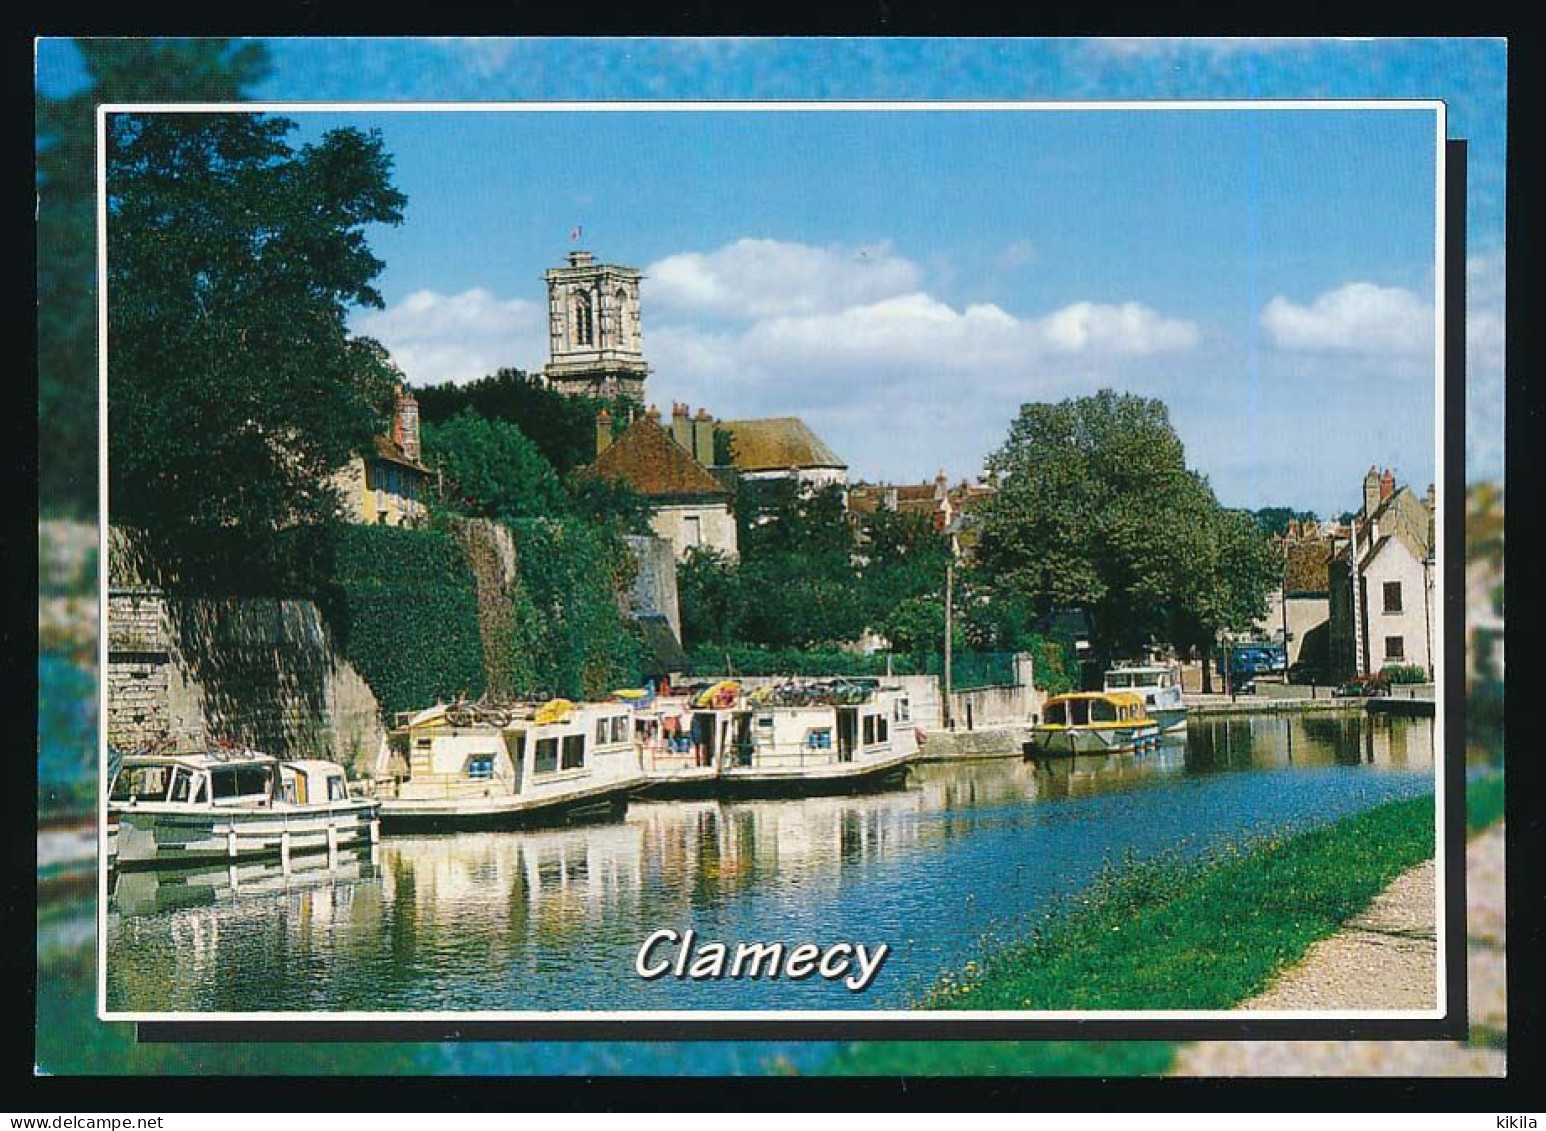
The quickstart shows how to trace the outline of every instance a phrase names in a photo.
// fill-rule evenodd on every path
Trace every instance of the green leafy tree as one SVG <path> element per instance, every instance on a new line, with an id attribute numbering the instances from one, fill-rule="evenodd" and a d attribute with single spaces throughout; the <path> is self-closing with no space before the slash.
<path id="1" fill-rule="evenodd" d="M 82 39 L 75 43 L 87 81 L 82 88 L 64 96 L 39 95 L 36 112 L 37 259 L 40 507 L 47 510 L 89 514 L 95 511 L 97 490 L 97 355 L 95 111 L 99 103 L 140 101 L 237 101 L 268 74 L 267 52 L 258 44 L 233 45 L 230 40 Z"/>
<path id="2" fill-rule="evenodd" d="M 942 597 L 930 596 L 916 596 L 901 601 L 892 608 L 878 626 L 895 651 L 920 655 L 942 651 L 945 634 L 945 605 Z M 952 626 L 952 647 L 958 654 L 966 648 L 966 638 L 962 622 L 958 619 Z"/>
<path id="3" fill-rule="evenodd" d="M 1126 652 L 1156 638 L 1201 646 L 1210 634 L 1263 614 L 1266 594 L 1279 580 L 1280 564 L 1252 515 L 1222 510 L 1204 479 L 1186 468 L 1183 446 L 1161 401 L 1103 391 L 1095 395 L 1051 404 L 1025 404 L 989 468 L 1000 478 L 1000 489 L 983 510 L 977 572 L 994 598 L 1017 597 L 1043 618 L 1059 607 L 1079 607 L 1093 612 L 1097 647 L 1109 653 Z"/>
<path id="4" fill-rule="evenodd" d="M 445 501 L 465 515 L 495 519 L 558 517 L 568 511 L 567 498 L 556 471 L 519 427 L 503 421 L 485 418 L 468 408 L 444 423 L 421 425 L 424 461 L 443 473 Z"/>
<path id="5" fill-rule="evenodd" d="M 554 390 L 539 379 L 517 369 L 503 368 L 493 374 L 465 383 L 448 382 L 414 389 L 424 423 L 442 423 L 470 409 L 482 417 L 518 426 L 562 476 L 590 463 L 596 457 L 596 419 L 600 410 L 607 409 L 614 420 L 614 435 L 627 425 L 639 406 L 622 399 L 606 400 L 568 396 Z"/>
<path id="6" fill-rule="evenodd" d="M 690 648 L 709 644 L 725 644 L 738 640 L 742 610 L 739 569 L 721 550 L 707 546 L 693 546 L 677 565 L 677 580 L 684 644 Z"/>
<path id="7" fill-rule="evenodd" d="M 390 185 L 391 162 L 378 135 L 342 128 L 296 150 L 286 142 L 295 123 L 279 118 L 241 114 L 117 114 L 107 124 L 110 477 L 114 521 L 138 527 L 191 563 L 200 544 L 212 545 L 230 535 L 261 540 L 280 527 L 328 524 L 339 517 L 341 498 L 331 479 L 353 454 L 366 448 L 388 423 L 395 377 L 372 344 L 349 337 L 345 320 L 351 305 L 382 306 L 372 282 L 383 266 L 366 245 L 367 225 L 400 223 L 405 198 Z"/>
<path id="8" fill-rule="evenodd" d="M 894 637 L 880 626 L 902 603 L 919 598 L 930 598 L 942 611 L 947 567 L 953 555 L 948 538 L 937 531 L 928 519 L 920 515 L 881 510 L 864 518 L 860 595 L 865 603 L 867 619 L 871 627 L 883 632 L 896 644 Z M 936 636 L 933 646 L 937 648 L 943 636 Z"/>

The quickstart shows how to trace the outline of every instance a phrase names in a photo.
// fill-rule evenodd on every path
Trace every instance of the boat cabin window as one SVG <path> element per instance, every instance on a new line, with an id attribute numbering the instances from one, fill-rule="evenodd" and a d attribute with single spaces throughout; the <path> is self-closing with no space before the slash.
<path id="1" fill-rule="evenodd" d="M 613 745 L 628 742 L 628 716 L 613 716 L 597 720 L 595 735 L 596 745 Z"/>
<path id="2" fill-rule="evenodd" d="M 210 772 L 213 799 L 217 800 L 259 795 L 268 796 L 271 790 L 271 770 L 264 766 L 218 767 Z"/>
<path id="3" fill-rule="evenodd" d="M 184 768 L 178 768 L 174 772 L 170 789 L 167 796 L 168 801 L 187 803 L 190 799 L 191 787 L 193 779 L 192 773 Z"/>
<path id="4" fill-rule="evenodd" d="M 832 746 L 832 730 L 828 727 L 823 728 L 813 728 L 807 732 L 805 745 L 810 749 L 817 750 L 830 750 Z"/>
<path id="5" fill-rule="evenodd" d="M 567 769 L 581 768 L 584 764 L 585 739 L 582 734 L 564 736 L 562 746 L 562 769 Z"/>
<path id="6" fill-rule="evenodd" d="M 625 715 L 614 716 L 611 722 L 611 741 L 616 745 L 628 742 L 628 727 L 629 717 Z"/>
<path id="7" fill-rule="evenodd" d="M 1046 705 L 1045 723 L 1052 725 L 1067 725 L 1067 702 L 1053 702 Z"/>
<path id="8" fill-rule="evenodd" d="M 876 716 L 870 715 L 863 716 L 863 742 L 867 745 L 876 743 L 875 728 Z"/>
<path id="9" fill-rule="evenodd" d="M 1087 725 L 1090 721 L 1090 701 L 1086 699 L 1076 699 L 1068 701 L 1067 705 L 1070 725 L 1080 726 Z"/>
<path id="10" fill-rule="evenodd" d="M 757 727 L 761 729 L 772 730 L 774 726 L 774 717 L 771 715 L 761 715 L 756 720 Z"/>
<path id="11" fill-rule="evenodd" d="M 165 799 L 169 782 L 170 766 L 148 766 L 123 769 L 116 780 L 109 799 L 116 801 L 159 801 Z"/>
<path id="12" fill-rule="evenodd" d="M 1090 700 L 1090 717 L 1093 722 L 1109 722 L 1118 721 L 1117 705 L 1105 699 Z"/>
<path id="13" fill-rule="evenodd" d="M 1105 683 L 1108 688 L 1128 688 L 1132 686 L 1132 677 L 1129 673 L 1123 672 L 1111 672 L 1106 675 Z"/>
<path id="14" fill-rule="evenodd" d="M 1154 687 L 1161 686 L 1161 679 L 1162 673 L 1156 672 L 1140 672 L 1134 674 L 1134 686 L 1141 687 Z"/>
<path id="15" fill-rule="evenodd" d="M 895 701 L 893 709 L 893 717 L 896 722 L 910 722 L 910 700 L 903 698 Z"/>
<path id="16" fill-rule="evenodd" d="M 469 778 L 476 780 L 485 780 L 493 778 L 494 755 L 476 755 L 468 759 L 466 773 Z M 330 779 L 330 799 L 340 799 L 331 797 L 332 786 L 337 779 Z"/>
<path id="17" fill-rule="evenodd" d="M 348 799 L 347 785 L 345 779 L 338 775 L 330 775 L 328 779 L 328 801 L 344 801 Z"/>
<path id="18" fill-rule="evenodd" d="M 554 772 L 558 767 L 558 738 L 539 738 L 535 745 L 534 772 L 539 773 Z"/>
<path id="19" fill-rule="evenodd" d="M 297 786 L 295 780 L 291 779 L 282 782 L 280 788 L 280 799 L 285 802 L 291 804 L 297 804 Z"/>

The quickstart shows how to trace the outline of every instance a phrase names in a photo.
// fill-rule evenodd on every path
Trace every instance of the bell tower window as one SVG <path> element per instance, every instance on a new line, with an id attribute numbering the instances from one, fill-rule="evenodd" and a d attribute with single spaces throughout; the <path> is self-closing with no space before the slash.
<path id="1" fill-rule="evenodd" d="M 587 291 L 580 291 L 576 293 L 574 306 L 575 340 L 577 345 L 589 346 L 594 344 L 594 314 L 591 296 Z"/>

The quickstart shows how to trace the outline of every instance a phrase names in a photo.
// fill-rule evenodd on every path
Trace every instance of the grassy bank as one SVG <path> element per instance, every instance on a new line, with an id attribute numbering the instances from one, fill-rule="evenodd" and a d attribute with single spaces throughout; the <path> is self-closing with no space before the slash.
<path id="1" fill-rule="evenodd" d="M 1090 891 L 1070 906 L 1054 912 L 1025 938 L 941 979 L 917 1006 L 934 1010 L 1224 1010 L 1263 990 L 1275 974 L 1364 908 L 1398 875 L 1434 853 L 1433 797 L 1389 803 L 1314 830 L 1225 848 L 1200 861 L 1163 860 L 1108 868 Z M 978 1074 L 1084 1075 L 1153 1074 L 1168 1068 L 1174 1047 L 1166 1042 L 978 1042 L 923 1044 L 881 1042 L 850 1045 L 824 1070 L 839 1074 Z"/>

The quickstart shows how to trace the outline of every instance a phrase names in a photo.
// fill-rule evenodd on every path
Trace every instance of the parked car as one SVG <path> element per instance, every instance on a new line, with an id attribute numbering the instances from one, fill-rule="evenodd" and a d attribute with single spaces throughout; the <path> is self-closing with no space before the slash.
<path id="1" fill-rule="evenodd" d="M 1353 677 L 1338 688 L 1336 694 L 1343 697 L 1375 697 L 1388 696 L 1390 687 L 1388 676 L 1381 672 Z"/>

